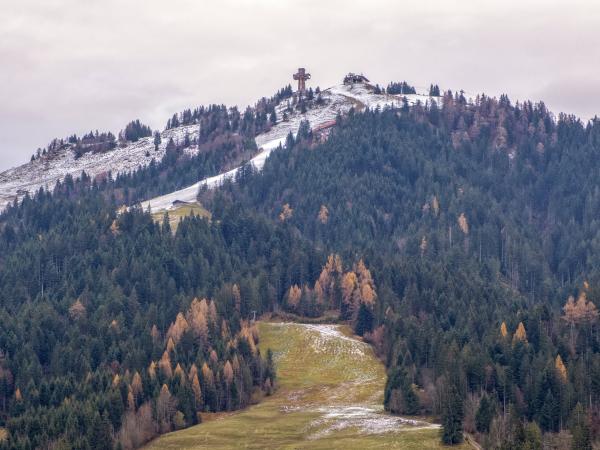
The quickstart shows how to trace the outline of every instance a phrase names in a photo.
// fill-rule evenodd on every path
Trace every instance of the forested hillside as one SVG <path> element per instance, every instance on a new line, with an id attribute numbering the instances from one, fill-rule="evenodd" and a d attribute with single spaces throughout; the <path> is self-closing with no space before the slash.
<path id="1" fill-rule="evenodd" d="M 597 331 L 599 293 L 600 193 L 597 183 L 600 173 L 600 121 L 584 124 L 574 117 L 561 115 L 556 121 L 542 104 L 511 105 L 508 99 L 480 97 L 471 105 L 460 95 L 446 94 L 442 107 L 365 112 L 342 119 L 326 143 L 314 146 L 310 132 L 301 133 L 294 144 L 272 156 L 261 174 L 245 176 L 227 186 L 222 196 L 256 209 L 296 230 L 323 248 L 349 258 L 364 257 L 373 275 L 377 294 L 373 334 L 368 334 L 391 370 L 385 406 L 393 412 L 442 415 L 446 426 L 443 441 L 450 443 L 462 440 L 461 428 L 480 433 L 486 448 L 519 448 L 533 444 L 541 433 L 570 429 L 581 448 L 587 448 L 590 430 L 597 435 L 600 392 L 600 342 Z"/>
<path id="2" fill-rule="evenodd" d="M 372 344 L 389 369 L 385 405 L 392 413 L 440 417 L 443 425 L 443 443 L 461 443 L 464 430 L 474 434 L 486 449 L 540 448 L 542 439 L 557 446 L 587 449 L 600 433 L 600 343 L 596 305 L 600 300 L 600 121 L 584 124 L 573 116 L 554 117 L 542 104 L 511 104 L 507 98 L 479 97 L 471 104 L 462 95 L 446 93 L 441 103 L 341 114 L 327 140 L 313 133 L 307 123 L 269 158 L 259 174 L 248 165 L 220 189 L 200 191 L 199 198 L 213 218 L 186 217 L 173 231 L 166 216 L 160 224 L 140 208 L 118 209 L 148 196 L 176 189 L 249 154 L 256 127 L 267 127 L 274 103 L 290 93 L 284 89 L 274 99 L 260 101 L 246 134 L 243 117 L 219 107 L 176 115 L 167 126 L 205 122 L 197 144 L 204 149 L 194 157 L 185 156 L 185 146 L 172 145 L 162 161 L 115 180 L 66 179 L 50 193 L 42 191 L 9 208 L 0 217 L 0 423 L 9 430 L 5 448 L 132 448 L 159 433 L 197 423 L 199 412 L 237 409 L 272 390 L 275 372 L 271 359 L 257 351 L 258 334 L 248 319 L 266 312 L 282 309 L 297 316 L 338 316 Z M 395 83 L 388 90 L 411 91 L 409 84 Z"/>
<path id="3" fill-rule="evenodd" d="M 289 282 L 302 283 L 311 278 L 314 251 L 288 233 L 240 210 L 223 212 L 218 223 L 192 217 L 181 222 L 173 235 L 167 221 L 156 225 L 148 214 L 135 210 L 116 216 L 116 206 L 99 191 L 79 182 L 52 196 L 42 192 L 2 216 L 0 282 L 1 411 L 10 439 L 0 444 L 13 448 L 112 448 L 116 444 L 132 449 L 159 433 L 198 423 L 197 412 L 230 410 L 246 406 L 257 392 L 271 393 L 274 374 L 272 362 L 257 351 L 258 333 L 246 320 L 252 311 L 260 312 L 270 309 Z"/>

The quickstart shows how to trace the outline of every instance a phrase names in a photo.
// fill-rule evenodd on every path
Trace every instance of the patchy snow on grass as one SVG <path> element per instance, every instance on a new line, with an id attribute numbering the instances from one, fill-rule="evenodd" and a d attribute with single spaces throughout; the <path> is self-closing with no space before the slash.
<path id="1" fill-rule="evenodd" d="M 171 448 L 211 448 L 216 449 L 245 448 L 327 448 L 339 450 L 370 448 L 440 448 L 437 425 L 418 420 L 390 415 L 382 408 L 386 375 L 385 368 L 367 344 L 349 334 L 349 327 L 342 325 L 259 322 L 261 352 L 272 349 L 277 370 L 276 391 L 258 404 L 228 416 L 222 420 L 206 421 L 198 426 L 165 435 L 148 448 L 154 449 Z M 345 350 L 358 347 L 363 352 L 354 354 Z"/>
<path id="2" fill-rule="evenodd" d="M 309 439 L 313 440 L 321 438 L 334 432 L 352 428 L 357 429 L 362 434 L 378 434 L 401 431 L 403 429 L 432 429 L 439 428 L 439 425 L 429 423 L 421 421 L 385 414 L 382 408 L 375 407 L 367 407 L 360 405 L 352 405 L 348 406 L 333 406 L 318 408 L 317 410 L 321 416 L 309 425 L 309 430 L 317 428 L 319 430 L 309 435 Z"/>
<path id="3" fill-rule="evenodd" d="M 270 326 L 293 328 L 297 336 L 301 337 L 306 354 L 318 355 L 317 359 L 322 360 L 321 368 L 324 372 L 330 367 L 344 366 L 344 373 L 335 377 L 336 382 L 325 382 L 320 386 L 313 386 L 309 390 L 295 389 L 287 393 L 285 404 L 280 406 L 280 412 L 284 414 L 307 413 L 314 418 L 305 425 L 304 432 L 309 440 L 317 440 L 337 432 L 351 429 L 362 435 L 400 432 L 408 430 L 435 429 L 440 426 L 419 420 L 391 415 L 384 411 L 382 404 L 382 372 L 372 363 L 377 360 L 369 345 L 361 341 L 356 337 L 345 334 L 340 325 L 325 324 L 275 323 Z M 276 362 L 290 358 L 285 351 L 275 352 Z M 355 397 L 361 390 L 368 395 Z"/>
<path id="4" fill-rule="evenodd" d="M 345 352 L 359 357 L 363 357 L 368 347 L 366 343 L 359 341 L 355 338 L 348 337 L 339 330 L 339 326 L 333 325 L 321 325 L 306 324 L 302 325 L 311 333 L 311 340 L 310 345 L 314 352 L 323 353 L 329 351 L 333 348 L 336 353 Z"/>

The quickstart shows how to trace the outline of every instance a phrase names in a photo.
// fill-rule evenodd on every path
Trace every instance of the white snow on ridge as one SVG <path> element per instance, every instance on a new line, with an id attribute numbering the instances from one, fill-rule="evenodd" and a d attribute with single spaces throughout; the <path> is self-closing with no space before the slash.
<path id="1" fill-rule="evenodd" d="M 296 135 L 302 120 L 308 120 L 312 128 L 325 124 L 335 119 L 339 113 L 345 114 L 352 108 L 360 110 L 367 108 L 371 109 L 402 106 L 404 97 L 411 106 L 419 102 L 424 104 L 433 100 L 442 101 L 426 95 L 417 94 L 405 95 L 375 94 L 371 85 L 361 83 L 353 85 L 338 85 L 322 91 L 323 105 L 314 107 L 303 114 L 298 113 L 290 115 L 287 121 L 280 121 L 267 132 L 259 135 L 255 138 L 259 153 L 249 161 L 256 169 L 261 170 L 272 151 L 285 144 L 286 137 L 290 133 Z M 226 180 L 234 178 L 241 167 L 237 167 L 224 173 L 201 180 L 192 185 L 177 191 L 142 202 L 143 210 L 150 208 L 151 212 L 156 212 L 173 209 L 175 201 L 194 202 L 201 187 L 216 188 Z M 282 117 L 286 106 L 283 102 L 277 108 L 277 117 Z"/>
<path id="2" fill-rule="evenodd" d="M 227 179 L 234 179 L 241 167 L 237 167 L 228 171 L 215 176 L 206 178 L 192 185 L 177 191 L 157 197 L 141 203 L 142 208 L 147 211 L 148 207 L 152 213 L 174 209 L 176 201 L 185 202 L 195 202 L 200 188 L 205 186 L 210 189 L 215 188 L 223 184 Z M 254 165 L 258 170 L 262 169 L 267 158 L 272 151 L 284 143 L 285 139 L 278 138 L 265 142 L 260 148 L 260 152 L 248 162 Z"/>
<path id="3" fill-rule="evenodd" d="M 176 143 L 184 141 L 186 134 L 192 140 L 198 136 L 199 125 L 190 125 L 162 131 L 160 147 L 155 151 L 152 137 L 143 138 L 136 142 L 102 153 L 86 153 L 77 159 L 71 147 L 59 150 L 52 154 L 0 173 L 0 212 L 16 198 L 21 199 L 27 191 L 32 195 L 41 187 L 52 189 L 58 180 L 62 180 L 69 174 L 76 178 L 84 171 L 92 178 L 110 172 L 115 176 L 120 173 L 126 173 L 148 165 L 153 159 L 158 162 L 164 157 L 167 145 L 171 137 Z M 339 113 L 344 114 L 354 107 L 358 110 L 401 106 L 405 96 L 410 104 L 430 102 L 432 98 L 426 95 L 401 95 L 375 94 L 373 85 L 360 83 L 352 85 L 338 85 L 322 91 L 323 104 L 313 107 L 303 114 L 296 112 L 287 112 L 288 117 L 286 121 L 281 120 L 268 131 L 255 137 L 259 152 L 249 161 L 256 169 L 261 170 L 272 151 L 285 144 L 286 137 L 290 133 L 296 135 L 302 120 L 308 120 L 312 128 L 331 123 Z M 225 180 L 234 178 L 240 166 L 222 173 L 202 180 L 180 190 L 142 202 L 143 209 L 149 208 L 154 212 L 172 209 L 174 201 L 195 202 L 199 188 L 205 186 L 212 189 L 222 185 Z M 285 101 L 277 107 L 277 117 L 282 118 L 286 109 Z M 198 150 L 193 146 L 186 149 L 186 154 L 194 155 Z"/>
<path id="4" fill-rule="evenodd" d="M 50 156 L 43 156 L 33 161 L 0 173 L 0 211 L 16 198 L 21 199 L 27 191 L 32 195 L 41 187 L 53 189 L 58 180 L 63 180 L 68 173 L 77 179 L 84 170 L 91 178 L 111 171 L 114 177 L 119 173 L 131 172 L 141 166 L 146 166 L 154 159 L 158 162 L 163 158 L 168 142 L 172 138 L 175 143 L 182 142 L 187 134 L 191 140 L 198 136 L 199 125 L 190 125 L 167 130 L 161 133 L 161 143 L 156 151 L 153 142 L 153 137 L 147 137 L 103 153 L 86 153 L 78 159 L 70 148 L 61 150 Z M 190 147 L 186 152 L 193 154 L 196 150 Z"/>

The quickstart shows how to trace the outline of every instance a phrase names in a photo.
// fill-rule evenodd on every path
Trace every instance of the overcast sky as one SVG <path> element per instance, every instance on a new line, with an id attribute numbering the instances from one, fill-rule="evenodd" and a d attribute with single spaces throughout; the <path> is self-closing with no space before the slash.
<path id="1" fill-rule="evenodd" d="M 161 0 L 0 0 L 0 170 L 27 161 L 36 148 L 45 146 L 52 138 L 96 129 L 117 132 L 129 121 L 137 118 L 159 130 L 174 112 L 201 104 L 217 103 L 244 106 L 288 83 L 297 66 L 305 66 L 312 73 L 311 86 L 327 87 L 338 83 L 347 71 L 363 72 L 373 81 L 381 83 L 404 80 L 421 87 L 435 81 L 444 89 L 463 89 L 470 93 L 507 94 L 513 99 L 544 100 L 552 110 L 574 113 L 586 119 L 600 113 L 600 5 L 599 1 L 505 0 L 498 1 L 480 0 L 380 0 Z"/>

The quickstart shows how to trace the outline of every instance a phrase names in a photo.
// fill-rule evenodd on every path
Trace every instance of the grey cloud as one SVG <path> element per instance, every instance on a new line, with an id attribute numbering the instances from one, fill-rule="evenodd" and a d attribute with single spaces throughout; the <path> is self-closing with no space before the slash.
<path id="1" fill-rule="evenodd" d="M 0 7 L 0 170 L 27 160 L 36 147 L 45 145 L 50 139 L 97 128 L 117 131 L 135 117 L 159 129 L 173 112 L 200 104 L 217 103 L 244 106 L 290 82 L 290 75 L 299 65 L 307 66 L 313 75 L 311 85 L 325 87 L 338 82 L 345 71 L 363 71 L 378 83 L 404 79 L 421 87 L 435 81 L 445 88 L 498 95 L 505 92 L 515 99 L 543 100 L 555 111 L 565 110 L 587 119 L 600 109 L 597 75 L 600 71 L 600 39 L 597 32 L 600 24 L 600 4 L 594 1 L 531 0 L 527 1 L 425 0 L 419 2 L 331 0 L 226 0 L 222 1 L 176 0 L 103 0 L 22 0 Z"/>

